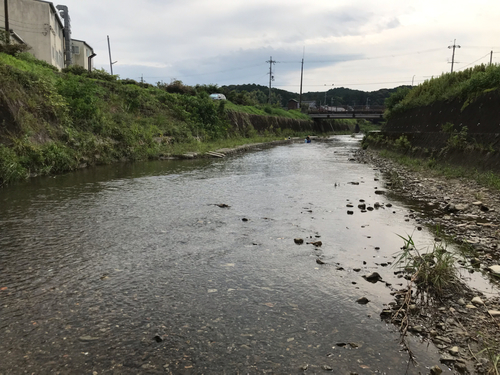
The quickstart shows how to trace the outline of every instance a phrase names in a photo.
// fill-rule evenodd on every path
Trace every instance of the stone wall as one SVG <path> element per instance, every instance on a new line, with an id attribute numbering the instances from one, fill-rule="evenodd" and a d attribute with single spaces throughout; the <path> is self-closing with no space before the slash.
<path id="1" fill-rule="evenodd" d="M 489 147 L 491 145 L 496 149 L 500 150 L 500 89 L 487 92 L 478 97 L 471 103 L 465 103 L 458 99 L 448 102 L 436 102 L 431 105 L 412 109 L 400 114 L 393 115 L 387 122 L 383 129 L 386 134 L 395 137 L 405 134 L 415 147 L 440 148 L 445 146 L 449 137 L 449 133 L 443 133 L 442 126 L 447 123 L 452 123 L 458 132 L 463 126 L 467 126 L 467 141 L 479 143 Z"/>

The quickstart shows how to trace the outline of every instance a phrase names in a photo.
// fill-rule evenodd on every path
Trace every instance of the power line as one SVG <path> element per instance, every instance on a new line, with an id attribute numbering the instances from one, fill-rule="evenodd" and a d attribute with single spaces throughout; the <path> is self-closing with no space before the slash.
<path id="1" fill-rule="evenodd" d="M 487 54 L 472 62 L 467 65 L 464 65 L 466 66 L 460 68 L 459 70 L 462 70 L 474 64 L 478 61 L 490 55 L 490 53 L 487 53 Z"/>

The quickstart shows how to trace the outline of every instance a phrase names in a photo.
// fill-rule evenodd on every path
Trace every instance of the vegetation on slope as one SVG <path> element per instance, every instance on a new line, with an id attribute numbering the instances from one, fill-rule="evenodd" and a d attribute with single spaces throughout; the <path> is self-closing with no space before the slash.
<path id="1" fill-rule="evenodd" d="M 226 105 L 234 110 L 246 110 L 224 101 L 214 101 L 209 98 L 210 87 L 203 86 L 189 87 L 176 80 L 168 85 L 160 84 L 154 86 L 129 80 L 123 80 L 99 70 L 90 73 L 81 68 L 72 67 L 59 74 L 47 63 L 37 60 L 27 53 L 19 53 L 15 57 L 0 52 L 0 185 L 32 175 L 59 173 L 87 166 L 122 160 L 135 160 L 166 157 L 191 150 L 196 151 L 204 148 L 199 144 L 212 142 L 216 145 L 245 143 L 234 140 L 252 136 L 252 142 L 258 134 L 252 129 L 248 128 L 238 130 L 229 124 Z M 285 112 L 266 105 L 262 110 L 262 114 L 283 116 Z M 267 139 L 292 135 L 275 128 L 275 134 L 267 134 Z M 290 112 L 287 116 L 303 119 L 303 114 Z"/>
<path id="2" fill-rule="evenodd" d="M 474 101 L 477 97 L 486 92 L 499 89 L 500 87 L 500 65 L 488 65 L 481 64 L 465 70 L 457 72 L 443 74 L 439 77 L 428 80 L 412 89 L 406 88 L 401 88 L 384 102 L 387 106 L 386 117 L 387 118 L 414 108 L 426 106 L 438 101 L 446 101 L 459 100 L 464 107 Z"/>

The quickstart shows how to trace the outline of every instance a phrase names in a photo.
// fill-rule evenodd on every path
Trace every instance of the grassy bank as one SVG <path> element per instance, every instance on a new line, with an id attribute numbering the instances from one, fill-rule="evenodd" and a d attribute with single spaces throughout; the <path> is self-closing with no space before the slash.
<path id="1" fill-rule="evenodd" d="M 0 53 L 0 186 L 35 175 L 55 174 L 95 165 L 125 160 L 136 160 L 155 159 L 183 154 L 190 151 L 201 153 L 218 148 L 235 146 L 247 143 L 264 142 L 291 136 L 304 136 L 301 132 L 276 128 L 258 133 L 249 123 L 235 128 L 229 121 L 228 111 L 253 112 L 260 115 L 285 117 L 304 121 L 308 117 L 296 111 L 287 111 L 269 106 L 249 108 L 235 105 L 225 101 L 214 101 L 209 98 L 209 86 L 188 87 L 177 81 L 167 84 L 152 85 L 139 83 L 132 80 L 123 80 L 99 70 L 90 73 L 78 67 L 73 67 L 60 74 L 49 64 L 35 59 L 25 52 L 14 56 Z"/>
<path id="2" fill-rule="evenodd" d="M 401 88 L 384 102 L 387 108 L 385 116 L 388 120 L 394 115 L 403 113 L 414 108 L 427 106 L 437 102 L 457 100 L 462 104 L 462 110 L 480 96 L 488 91 L 497 90 L 500 86 L 500 65 L 496 64 L 492 65 L 486 65 L 482 64 L 460 71 L 451 73 L 447 73 L 435 78 L 434 77 L 413 88 Z"/>

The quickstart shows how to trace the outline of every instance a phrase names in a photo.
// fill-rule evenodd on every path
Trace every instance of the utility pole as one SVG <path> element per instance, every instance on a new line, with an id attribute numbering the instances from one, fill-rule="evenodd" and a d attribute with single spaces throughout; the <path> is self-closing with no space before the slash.
<path id="1" fill-rule="evenodd" d="M 300 89 L 299 98 L 299 110 L 301 110 L 302 94 L 303 75 L 304 58 L 302 58 L 301 71 Z"/>
<path id="2" fill-rule="evenodd" d="M 448 46 L 448 48 L 453 50 L 452 55 L 451 69 L 451 73 L 453 73 L 454 59 L 455 53 L 455 49 L 457 48 L 461 48 L 461 46 L 460 45 L 456 45 L 456 39 L 454 39 L 454 44 L 452 46 Z"/>
<path id="3" fill-rule="evenodd" d="M 492 63 L 493 51 L 491 51 L 490 54 L 490 62 L 489 64 L 491 67 Z"/>
<path id="4" fill-rule="evenodd" d="M 113 75 L 113 65 L 118 61 L 112 62 L 111 52 L 110 43 L 110 39 L 108 34 L 107 38 L 108 44 L 109 57 L 110 63 L 110 67 L 111 75 Z"/>
<path id="5" fill-rule="evenodd" d="M 9 19 L 8 0 L 4 0 L 4 4 L 5 22 L 6 40 L 6 44 L 10 44 L 10 32 Z"/>
<path id="6" fill-rule="evenodd" d="M 272 68 L 273 64 L 276 64 L 276 61 L 272 60 L 272 56 L 269 58 L 271 59 L 265 62 L 270 64 L 269 75 L 269 94 L 268 103 L 271 104 L 271 93 L 272 81 L 274 81 L 274 77 L 272 72 Z"/>

